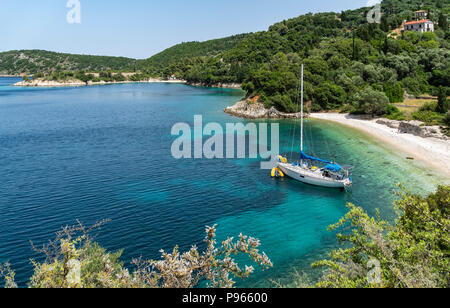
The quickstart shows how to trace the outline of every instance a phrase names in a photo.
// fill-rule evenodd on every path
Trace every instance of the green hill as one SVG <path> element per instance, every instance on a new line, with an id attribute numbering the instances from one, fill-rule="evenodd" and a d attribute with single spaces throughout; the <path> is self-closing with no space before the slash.
<path id="1" fill-rule="evenodd" d="M 52 52 L 40 50 L 19 50 L 17 51 L 11 51 L 0 53 L 0 74 L 9 74 L 13 75 L 24 74 L 34 74 L 39 72 L 45 74 L 57 71 L 95 71 L 118 70 L 134 70 L 136 60 L 122 57 L 95 56 L 85 55 L 78 55 Z"/>
<path id="2" fill-rule="evenodd" d="M 232 48 L 251 34 L 242 34 L 219 39 L 210 40 L 202 42 L 185 42 L 169 48 L 155 55 L 148 59 L 138 62 L 144 68 L 159 72 L 170 66 L 172 64 L 184 59 L 189 58 L 215 56 Z"/>

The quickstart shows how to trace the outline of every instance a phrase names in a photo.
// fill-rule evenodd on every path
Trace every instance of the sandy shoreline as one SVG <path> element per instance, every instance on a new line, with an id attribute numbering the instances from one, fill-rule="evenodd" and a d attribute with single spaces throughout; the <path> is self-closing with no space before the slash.
<path id="1" fill-rule="evenodd" d="M 397 129 L 391 128 L 385 125 L 376 123 L 376 119 L 372 120 L 365 120 L 345 114 L 327 113 L 313 113 L 309 117 L 318 119 L 327 120 L 358 129 L 403 152 L 417 160 L 421 161 L 432 167 L 445 176 L 450 178 L 450 141 L 433 138 L 425 138 L 409 134 L 405 134 L 399 133 Z"/>

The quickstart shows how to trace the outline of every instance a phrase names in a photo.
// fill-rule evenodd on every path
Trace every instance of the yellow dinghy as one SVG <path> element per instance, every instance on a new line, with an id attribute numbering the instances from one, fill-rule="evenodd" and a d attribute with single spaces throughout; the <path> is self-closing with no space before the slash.
<path id="1" fill-rule="evenodd" d="M 278 168 L 276 167 L 272 169 L 271 174 L 272 177 L 284 177 L 284 173 Z"/>

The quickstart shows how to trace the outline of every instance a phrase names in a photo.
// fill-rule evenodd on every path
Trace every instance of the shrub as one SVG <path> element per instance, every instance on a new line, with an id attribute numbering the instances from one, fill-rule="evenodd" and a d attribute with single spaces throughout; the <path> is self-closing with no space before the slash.
<path id="1" fill-rule="evenodd" d="M 232 287 L 235 283 L 232 278 L 240 278 L 244 279 L 250 276 L 255 269 L 251 266 L 246 266 L 242 268 L 236 263 L 232 256 L 241 254 L 249 257 L 251 261 L 265 269 L 269 268 L 273 265 L 266 254 L 257 250 L 260 245 L 259 240 L 241 234 L 237 240 L 230 238 L 222 242 L 220 246 L 216 246 L 216 227 L 207 227 L 205 240 L 206 246 L 205 250 L 201 251 L 195 246 L 185 253 L 181 253 L 177 247 L 170 253 L 162 252 L 162 260 L 158 261 L 137 259 L 132 262 L 136 268 L 132 274 L 120 261 L 122 251 L 110 253 L 93 241 L 89 235 L 90 231 L 102 225 L 105 221 L 88 228 L 82 225 L 63 228 L 57 235 L 55 240 L 37 250 L 45 254 L 47 261 L 40 263 L 33 261 L 34 273 L 30 280 L 29 287 L 34 288 L 181 288 L 192 288 L 198 286 L 201 282 L 213 287 Z M 0 266 L 0 277 L 4 276 L 7 287 L 18 287 L 14 282 L 14 273 L 8 265 Z"/>
<path id="2" fill-rule="evenodd" d="M 393 83 L 387 82 L 383 84 L 384 91 L 387 96 L 389 99 L 390 103 L 394 103 L 403 102 L 404 100 L 404 90 L 401 83 L 397 82 Z"/>
<path id="3" fill-rule="evenodd" d="M 447 97 L 447 89 L 443 87 L 439 87 L 438 102 L 436 107 L 436 111 L 440 113 L 447 113 L 448 109 L 449 109 L 449 105 Z"/>
<path id="4" fill-rule="evenodd" d="M 426 110 L 422 111 L 418 111 L 413 113 L 412 116 L 414 120 L 422 121 L 423 122 L 427 125 L 437 125 L 443 121 L 444 116 L 441 114 L 430 110 Z"/>
<path id="5" fill-rule="evenodd" d="M 418 111 L 429 111 L 436 112 L 437 108 L 437 103 L 435 102 L 428 102 L 430 103 L 426 103 L 418 109 L 420 110 Z"/>
<path id="6" fill-rule="evenodd" d="M 450 111 L 448 112 L 447 113 L 443 121 L 443 123 L 449 127 L 450 127 Z"/>
<path id="7" fill-rule="evenodd" d="M 385 113 L 386 108 L 389 103 L 389 100 L 384 92 L 377 91 L 370 87 L 361 90 L 356 93 L 352 96 L 350 100 L 354 108 L 354 113 L 366 114 L 377 115 L 381 115 Z"/>
<path id="8" fill-rule="evenodd" d="M 330 230 L 342 229 L 343 234 L 338 234 L 338 239 L 345 247 L 330 253 L 330 259 L 314 263 L 313 267 L 325 267 L 327 270 L 317 286 L 327 288 L 448 288 L 450 280 L 449 270 L 450 262 L 448 255 L 450 240 L 449 236 L 450 224 L 449 218 L 450 210 L 450 186 L 440 186 L 436 193 L 425 198 L 421 196 L 412 194 L 403 188 L 399 195 L 401 199 L 394 204 L 400 214 L 394 225 L 382 220 L 378 217 L 372 218 L 361 208 L 349 204 L 349 213 L 338 223 L 330 227 Z M 377 272 L 376 276 L 372 277 L 373 272 Z"/>
<path id="9" fill-rule="evenodd" d="M 335 109 L 341 107 L 345 102 L 347 97 L 345 91 L 338 85 L 326 82 L 319 87 L 314 90 L 313 101 L 314 104 L 320 106 L 323 110 L 331 109 Z"/>
<path id="10" fill-rule="evenodd" d="M 389 104 L 386 107 L 384 116 L 389 119 L 394 120 L 402 121 L 407 119 L 406 118 L 405 116 L 396 106 Z"/>

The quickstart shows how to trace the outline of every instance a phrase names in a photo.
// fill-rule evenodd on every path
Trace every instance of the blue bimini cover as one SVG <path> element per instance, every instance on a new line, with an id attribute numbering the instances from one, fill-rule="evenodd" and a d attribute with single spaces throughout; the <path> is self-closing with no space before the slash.
<path id="1" fill-rule="evenodd" d="M 331 171 L 337 172 L 341 170 L 342 168 L 342 167 L 336 164 L 330 164 L 326 166 L 325 169 Z"/>
<path id="2" fill-rule="evenodd" d="M 308 155 L 303 152 L 301 152 L 301 159 L 309 160 L 314 161 L 316 161 L 328 164 L 333 164 L 329 161 L 327 161 L 317 158 L 313 157 Z"/>

